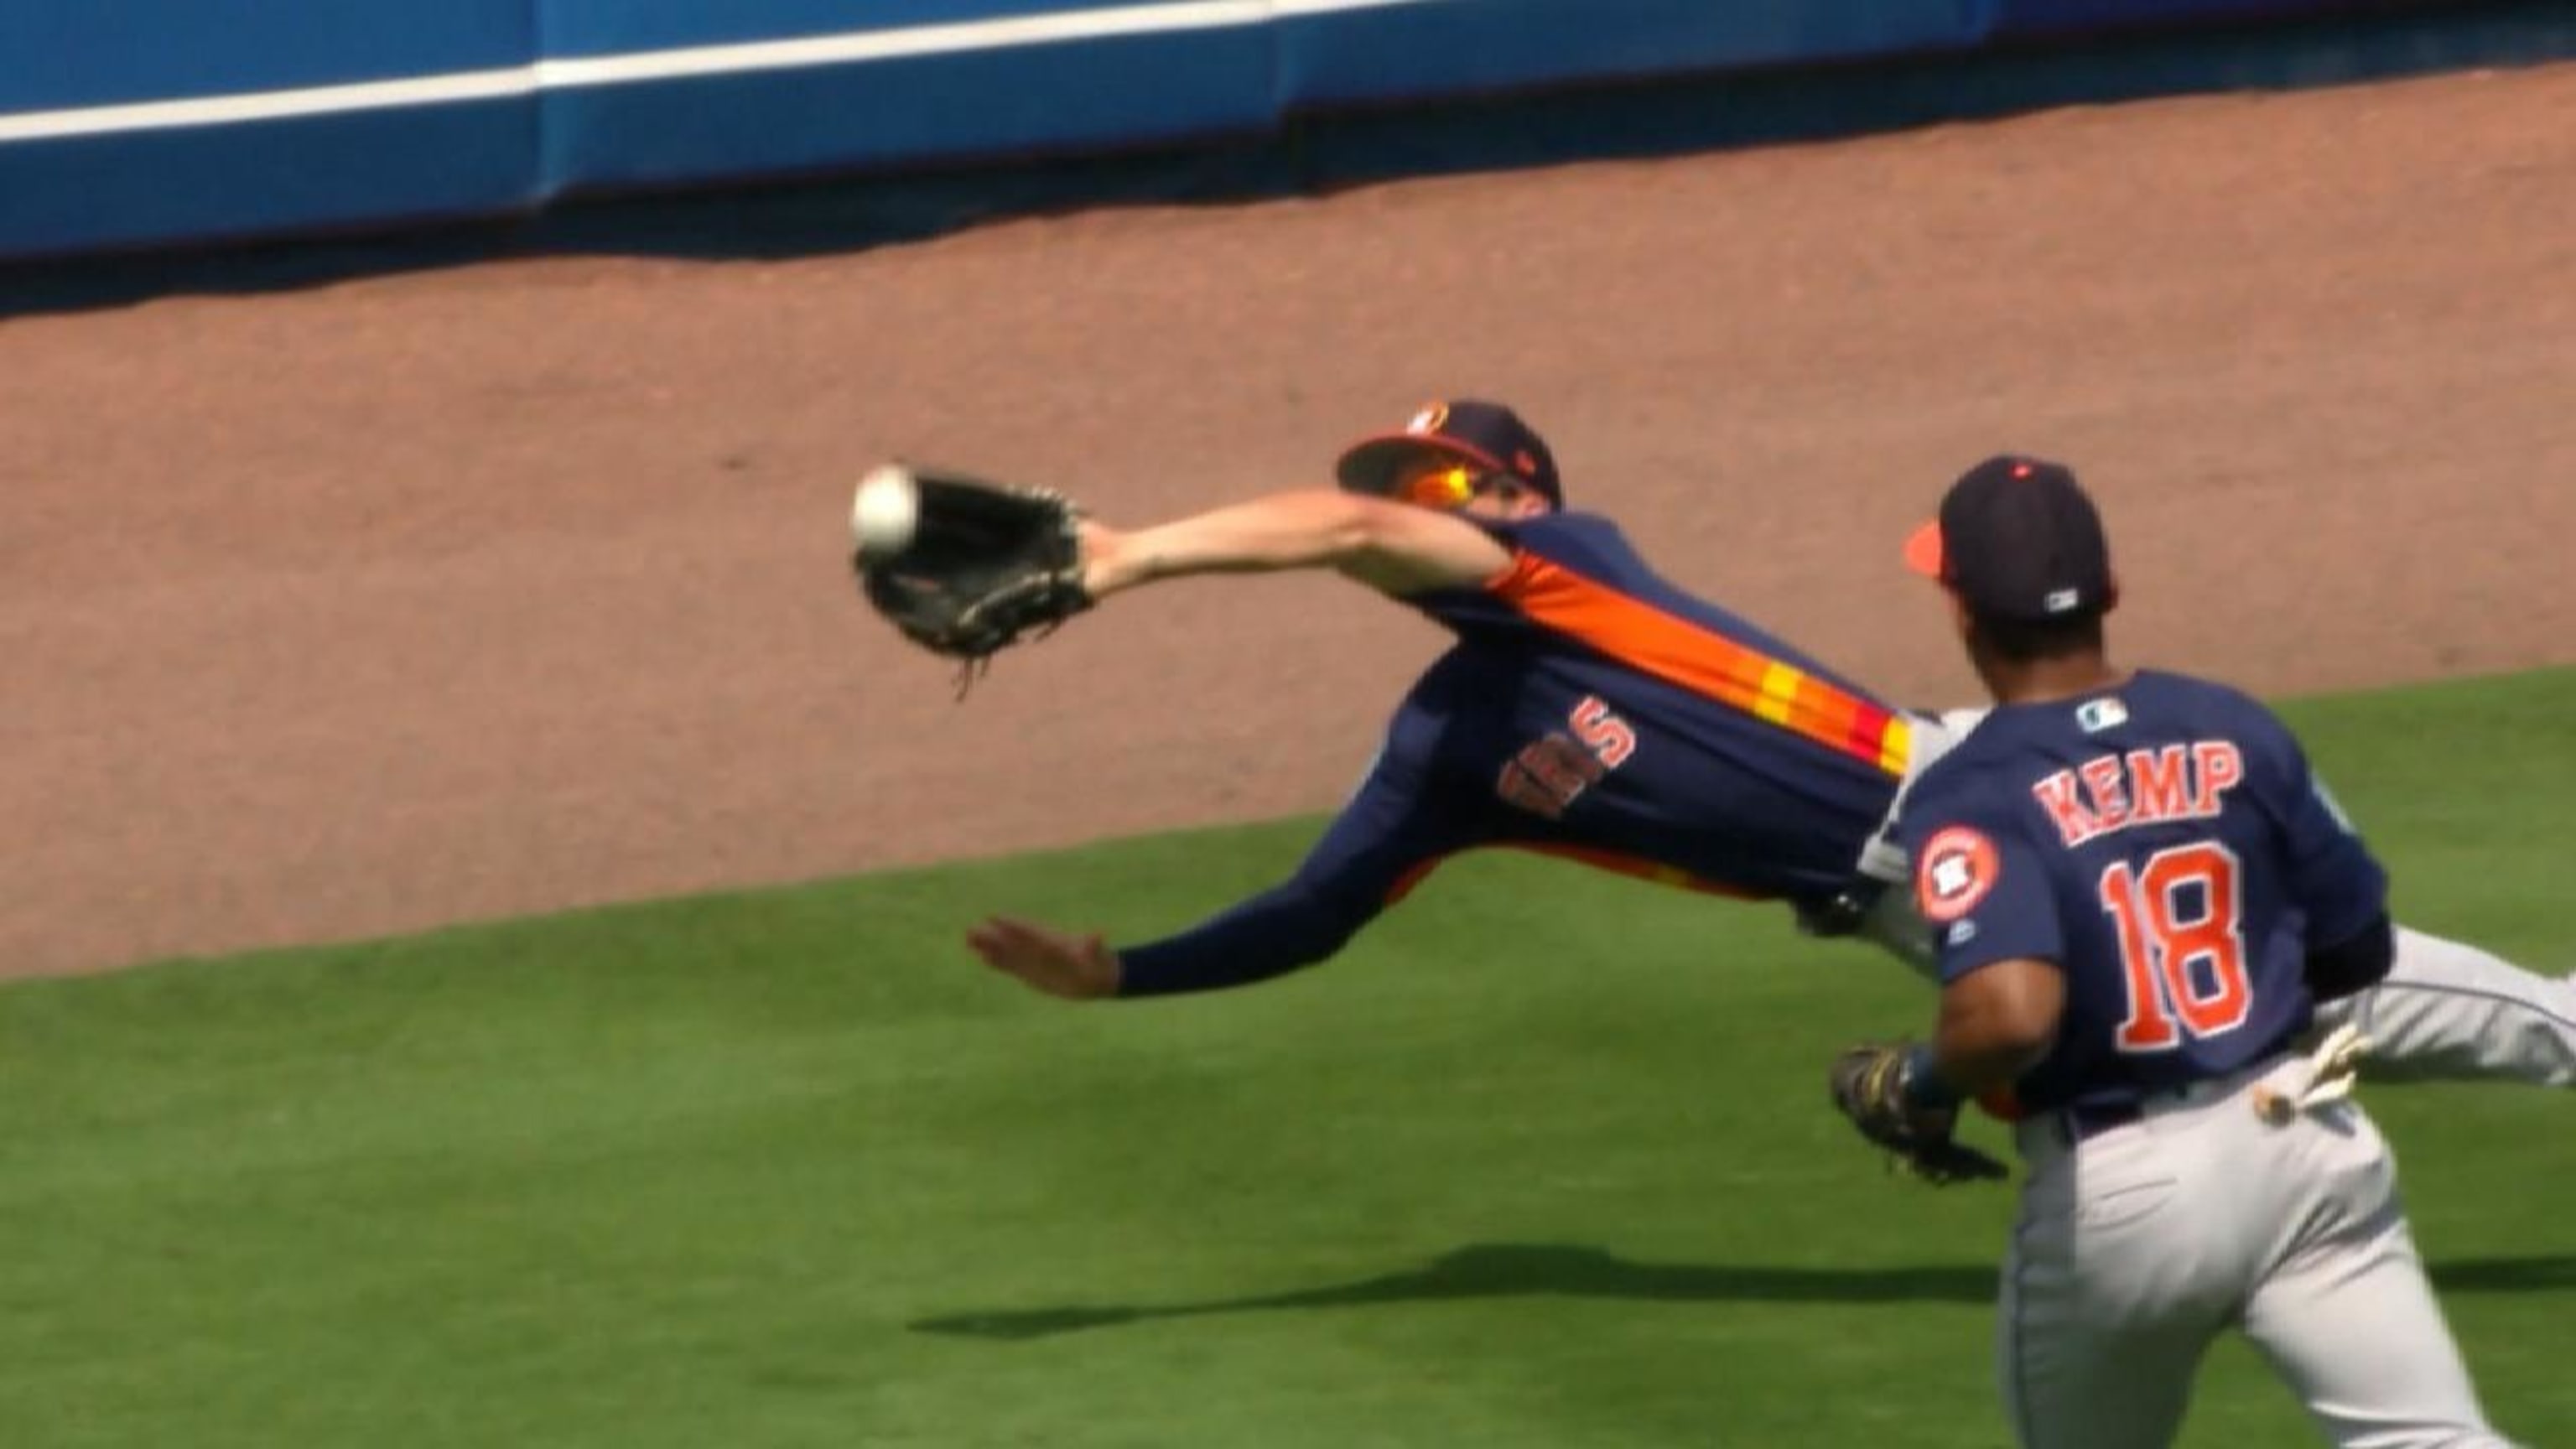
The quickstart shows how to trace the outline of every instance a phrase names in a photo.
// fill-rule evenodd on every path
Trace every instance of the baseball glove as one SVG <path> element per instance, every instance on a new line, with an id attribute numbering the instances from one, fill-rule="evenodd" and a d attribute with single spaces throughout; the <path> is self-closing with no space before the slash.
<path id="1" fill-rule="evenodd" d="M 1834 1103 L 1867 1140 L 1888 1152 L 1891 1165 L 1933 1185 L 1944 1186 L 1964 1181 L 2002 1179 L 2009 1169 L 1988 1154 L 1955 1140 L 1956 1109 L 1928 1110 L 1911 1104 L 1905 1091 L 1910 1042 L 1864 1042 L 1843 1050 L 1833 1063 L 1828 1078 Z"/>
<path id="2" fill-rule="evenodd" d="M 890 554 L 861 546 L 851 557 L 862 596 L 916 646 L 961 664 L 960 693 L 997 651 L 1026 639 L 1041 638 L 1095 602 L 1083 583 L 1078 507 L 1052 490 L 991 482 L 949 469 L 905 468 L 918 495 L 908 541 Z"/>

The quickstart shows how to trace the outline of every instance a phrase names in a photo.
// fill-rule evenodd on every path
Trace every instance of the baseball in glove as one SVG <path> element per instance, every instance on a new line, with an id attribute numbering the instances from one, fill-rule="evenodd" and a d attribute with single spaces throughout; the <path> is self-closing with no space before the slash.
<path id="1" fill-rule="evenodd" d="M 1095 602 L 1083 582 L 1078 507 L 1052 490 L 998 483 L 945 469 L 890 463 L 873 470 L 859 483 L 851 516 L 856 547 L 851 560 L 863 598 L 916 646 L 960 664 L 960 694 L 997 651 L 1026 639 L 1041 638 Z"/>
<path id="2" fill-rule="evenodd" d="M 1933 1185 L 1944 1186 L 1964 1181 L 2001 1179 L 2009 1174 L 2006 1166 L 1978 1149 L 1955 1140 L 1956 1108 L 1929 1109 L 1915 1104 L 1907 1090 L 1908 1075 L 1914 1068 L 1914 1047 L 1909 1041 L 1861 1043 L 1845 1049 L 1833 1062 L 1828 1079 L 1834 1103 L 1867 1140 L 1888 1152 L 1891 1165 Z"/>

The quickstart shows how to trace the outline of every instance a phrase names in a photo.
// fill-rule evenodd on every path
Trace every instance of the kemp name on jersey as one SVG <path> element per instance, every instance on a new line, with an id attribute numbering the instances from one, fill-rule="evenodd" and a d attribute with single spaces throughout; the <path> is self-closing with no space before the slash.
<path id="1" fill-rule="evenodd" d="M 2067 1009 L 2053 1054 L 2017 1088 L 2025 1108 L 2136 1101 L 2146 1093 L 2230 1072 L 2279 1051 L 2310 1023 L 2314 1004 L 2304 977 L 2309 946 L 2338 944 L 2366 928 L 2385 908 L 2385 876 L 2317 783 L 2294 736 L 2257 702 L 2229 688 L 2170 674 L 2143 671 L 2118 687 L 2079 700 L 1999 707 L 1954 751 L 1925 772 L 1904 807 L 1900 835 L 1916 860 L 1918 906 L 1935 931 L 1945 981 L 2008 958 L 2050 961 L 2066 972 Z"/>
<path id="2" fill-rule="evenodd" d="M 2071 849 L 2108 833 L 2132 827 L 2174 821 L 2216 819 L 2226 794 L 2243 780 L 2242 754 L 2231 740 L 2207 740 L 2095 755 L 2077 765 L 2055 771 L 2031 785 L 2032 794 L 2056 826 L 2062 844 Z M 2125 709 L 2114 698 L 2094 704 L 2106 719 Z"/>

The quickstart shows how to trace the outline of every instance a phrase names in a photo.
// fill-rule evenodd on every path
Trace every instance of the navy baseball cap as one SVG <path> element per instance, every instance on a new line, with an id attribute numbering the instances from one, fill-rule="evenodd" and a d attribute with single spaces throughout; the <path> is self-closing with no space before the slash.
<path id="1" fill-rule="evenodd" d="M 1545 496 L 1553 506 L 1563 507 L 1563 489 L 1547 443 L 1509 408 L 1494 402 L 1463 399 L 1429 404 L 1417 411 L 1401 431 L 1365 437 L 1345 450 L 1336 464 L 1336 477 L 1344 489 L 1379 496 L 1392 495 L 1398 474 L 1408 465 L 1428 455 L 1459 458 L 1486 472 L 1507 476 Z"/>
<path id="2" fill-rule="evenodd" d="M 2001 455 L 1982 461 L 1960 476 L 1945 494 L 1936 520 L 1918 528 L 1904 547 L 1908 565 L 1953 590 L 1978 617 L 2026 622 L 2044 622 L 2105 614 L 2118 599 L 2104 529 L 2095 506 L 2067 465 L 2027 456 Z"/>

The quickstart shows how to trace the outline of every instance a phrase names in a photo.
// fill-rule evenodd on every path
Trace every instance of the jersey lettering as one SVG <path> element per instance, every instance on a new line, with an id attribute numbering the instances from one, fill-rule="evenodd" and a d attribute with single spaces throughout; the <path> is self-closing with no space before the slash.
<path id="1" fill-rule="evenodd" d="M 2093 804 L 2093 810 L 2101 831 L 2107 833 L 2131 823 L 2132 817 L 2127 791 L 2127 773 L 2123 759 L 2116 755 L 2102 755 L 2087 761 L 2077 768 L 2076 772 Z"/>
<path id="2" fill-rule="evenodd" d="M 1637 742 L 1633 728 L 1598 698 L 1587 696 L 1568 714 L 1568 732 L 1553 730 L 1522 747 L 1502 768 L 1496 784 L 1497 795 L 1509 805 L 1557 821 L 1585 790 L 1633 756 Z"/>
<path id="3" fill-rule="evenodd" d="M 2205 741 L 2192 744 L 2192 755 L 2197 782 L 2194 798 L 2194 815 L 2204 817 L 2215 816 L 2221 808 L 2221 796 L 2243 780 L 2243 768 L 2241 756 L 2236 746 L 2229 741 Z"/>
<path id="4" fill-rule="evenodd" d="M 2190 813 L 2190 778 L 2185 766 L 2186 751 L 2182 745 L 2169 745 L 2153 750 L 2133 750 L 2127 756 L 2136 811 L 2142 818 L 2160 820 L 2187 818 Z"/>
<path id="5" fill-rule="evenodd" d="M 2030 790 L 2068 850 L 2129 827 L 2183 820 L 2215 818 L 2224 807 L 2224 795 L 2244 780 L 2241 754 L 2232 742 L 2222 740 L 2098 755 L 2035 781 Z"/>
<path id="6" fill-rule="evenodd" d="M 1569 721 L 1577 738 L 1587 746 L 1606 769 L 1616 769 L 1632 755 L 1636 746 L 1635 731 L 1596 696 L 1587 696 L 1570 712 Z"/>
<path id="7" fill-rule="evenodd" d="M 2156 852 L 2140 869 L 2123 859 L 2107 868 L 2099 879 L 2099 900 L 2116 924 L 2128 1001 L 2127 1014 L 2115 1032 L 2114 1043 L 2124 1054 L 2174 1050 L 2188 1037 L 2203 1039 L 2234 1030 L 2247 1020 L 2253 1003 L 2241 930 L 2238 857 L 2222 843 L 2210 840 Z"/>
<path id="8" fill-rule="evenodd" d="M 1552 732 L 1524 746 L 1503 768 L 1496 790 L 1506 802 L 1549 819 L 1561 818 L 1566 808 L 1606 771 L 1594 756 L 1568 735 Z"/>
<path id="9" fill-rule="evenodd" d="M 1564 735 L 1552 733 L 1524 748 L 1520 758 L 1528 772 L 1568 803 L 1606 773 L 1595 757 Z"/>

